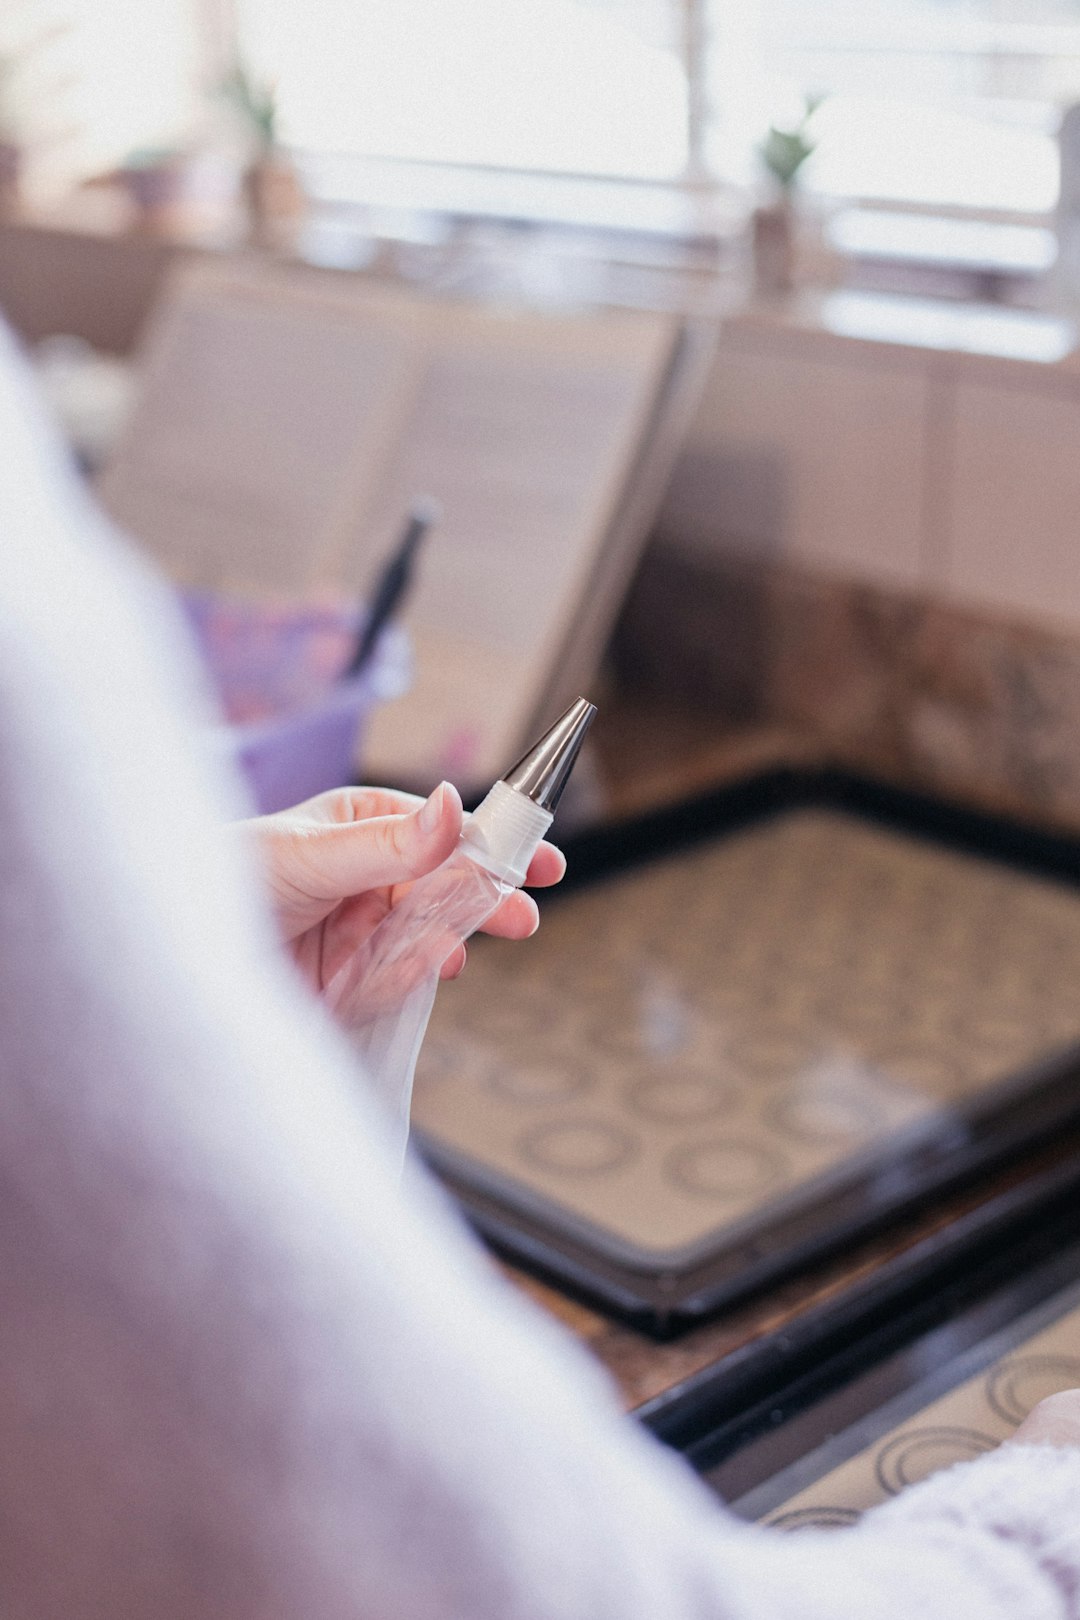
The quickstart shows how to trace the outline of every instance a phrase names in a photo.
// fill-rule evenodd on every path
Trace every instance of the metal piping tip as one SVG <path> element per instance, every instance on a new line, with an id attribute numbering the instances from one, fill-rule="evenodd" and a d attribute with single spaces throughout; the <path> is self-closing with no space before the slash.
<path id="1" fill-rule="evenodd" d="M 578 698 L 551 728 L 517 763 L 501 780 L 530 799 L 542 809 L 554 813 L 578 755 L 582 742 L 597 711 L 595 706 L 583 698 Z"/>

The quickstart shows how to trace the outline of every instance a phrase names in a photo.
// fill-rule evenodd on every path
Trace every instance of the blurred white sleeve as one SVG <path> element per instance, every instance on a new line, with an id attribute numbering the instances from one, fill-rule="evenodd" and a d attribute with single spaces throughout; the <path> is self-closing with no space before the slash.
<path id="1" fill-rule="evenodd" d="M 502 1282 L 418 1169 L 399 1190 L 381 1119 L 337 1034 L 274 955 L 271 929 L 249 880 L 213 833 L 229 788 L 207 781 L 175 692 L 193 685 L 177 630 L 156 586 L 108 535 L 39 426 L 14 358 L 0 364 L 0 1601 L 8 1618 L 332 1620 L 662 1620 L 999 1616 L 1022 1620 L 1078 1613 L 1080 1455 L 1015 1449 L 932 1483 L 849 1534 L 788 1536 L 737 1525 L 678 1462 L 636 1430 L 586 1356 Z"/>

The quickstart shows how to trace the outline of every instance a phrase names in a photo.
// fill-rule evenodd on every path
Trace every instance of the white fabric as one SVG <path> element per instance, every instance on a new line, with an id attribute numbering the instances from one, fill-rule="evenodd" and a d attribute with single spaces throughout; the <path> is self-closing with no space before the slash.
<path id="1" fill-rule="evenodd" d="M 843 1533 L 784 1536 L 733 1522 L 684 1467 L 638 1432 L 584 1353 L 502 1283 L 418 1170 L 399 1190 L 382 1123 L 334 1030 L 282 964 L 247 873 L 230 866 L 216 833 L 229 788 L 204 780 L 174 694 L 192 686 L 179 639 L 152 583 L 111 539 L 33 423 L 33 404 L 10 356 L 0 355 L 0 1611 L 7 1620 L 357 1620 L 804 1620 L 1080 1616 L 1080 1453 L 1020 1447 L 956 1469 Z"/>

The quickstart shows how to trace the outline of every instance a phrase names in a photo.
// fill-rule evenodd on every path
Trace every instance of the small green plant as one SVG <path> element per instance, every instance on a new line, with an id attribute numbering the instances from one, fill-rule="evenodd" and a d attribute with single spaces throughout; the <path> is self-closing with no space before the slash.
<path id="1" fill-rule="evenodd" d="M 276 90 L 272 84 L 258 81 L 243 64 L 237 64 L 222 86 L 224 97 L 238 112 L 264 153 L 272 151 L 276 147 L 278 139 L 278 106 Z"/>
<path id="2" fill-rule="evenodd" d="M 784 192 L 789 192 L 795 187 L 802 166 L 815 150 L 817 141 L 810 125 L 824 98 L 809 96 L 805 98 L 802 115 L 796 123 L 787 127 L 771 126 L 759 150 L 766 168 Z"/>

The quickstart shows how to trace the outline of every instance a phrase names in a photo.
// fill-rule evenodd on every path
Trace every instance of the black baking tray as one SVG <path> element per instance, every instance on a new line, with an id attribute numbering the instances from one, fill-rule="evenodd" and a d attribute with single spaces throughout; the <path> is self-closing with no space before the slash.
<path id="1" fill-rule="evenodd" d="M 898 1430 L 922 1443 L 957 1444 L 970 1456 L 991 1448 L 1024 1416 L 1034 1397 L 1080 1383 L 1080 1165 L 1075 1157 L 1012 1188 L 900 1256 L 836 1299 L 812 1309 L 781 1332 L 767 1335 L 639 1408 L 637 1417 L 658 1438 L 682 1454 L 740 1516 L 801 1527 L 850 1524 L 857 1515 L 831 1498 L 827 1481 L 847 1459 L 862 1457 L 891 1495 L 898 1482 L 883 1479 L 875 1448 Z M 927 1410 L 959 1388 L 989 1376 L 1013 1391 L 991 1420 L 992 1433 L 941 1427 L 942 1415 Z M 1052 1356 L 1029 1354 L 1031 1338 L 1056 1326 L 1063 1342 Z M 808 1496 L 815 1505 L 786 1512 L 793 1499 Z"/>
<path id="2" fill-rule="evenodd" d="M 470 1221 L 497 1251 L 576 1295 L 662 1337 L 677 1333 L 728 1304 L 1027 1153 L 1080 1120 L 1080 1043 L 1071 1039 L 1004 1073 L 964 1103 L 942 1107 L 930 1122 L 882 1142 L 879 1150 L 853 1158 L 850 1171 L 821 1178 L 707 1244 L 665 1263 L 664 1255 L 643 1260 L 583 1220 L 567 1218 L 557 1207 L 421 1127 L 415 1134 L 420 1150 L 457 1198 Z M 865 827 L 892 830 L 935 850 L 950 850 L 1045 880 L 1070 897 L 1080 892 L 1080 840 L 885 784 L 844 770 L 781 767 L 639 818 L 579 833 L 566 841 L 568 879 L 541 902 L 546 916 L 594 884 L 611 884 L 668 856 L 726 840 L 802 809 L 838 813 Z"/>

